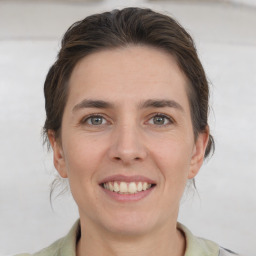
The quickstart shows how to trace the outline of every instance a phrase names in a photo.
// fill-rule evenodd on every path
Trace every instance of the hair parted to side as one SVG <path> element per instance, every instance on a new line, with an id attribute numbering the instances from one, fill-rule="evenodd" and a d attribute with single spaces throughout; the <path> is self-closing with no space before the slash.
<path id="1" fill-rule="evenodd" d="M 56 61 L 50 69 L 47 75 L 44 86 L 46 116 L 46 120 L 44 126 L 44 138 L 46 143 L 48 140 L 47 135 L 49 130 L 54 131 L 56 139 L 60 141 L 62 117 L 67 100 L 69 89 L 69 79 L 76 64 L 84 57 L 90 54 L 106 49 L 110 49 L 124 47 L 131 45 L 144 45 L 158 48 L 175 57 L 178 65 L 186 76 L 188 81 L 187 90 L 195 139 L 199 133 L 206 131 L 208 129 L 209 93 L 209 88 L 206 76 L 204 70 L 200 61 L 192 38 L 180 24 L 172 18 L 166 15 L 155 12 L 149 9 L 133 8 L 126 8 L 121 10 L 115 10 L 89 16 L 84 19 L 73 24 L 66 32 L 63 37 L 60 50 Z M 214 149 L 214 141 L 211 134 L 205 154 L 205 159 Z"/>

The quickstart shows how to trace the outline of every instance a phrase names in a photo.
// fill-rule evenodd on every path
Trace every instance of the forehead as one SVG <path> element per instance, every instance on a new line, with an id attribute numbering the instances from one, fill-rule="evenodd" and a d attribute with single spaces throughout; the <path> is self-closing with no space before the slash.
<path id="1" fill-rule="evenodd" d="M 145 99 L 154 97 L 161 98 L 168 96 L 172 97 L 174 95 L 179 98 L 186 97 L 186 93 L 187 79 L 179 67 L 174 57 L 162 50 L 146 46 L 128 46 L 123 48 L 105 50 L 88 55 L 78 62 L 71 75 L 69 82 L 70 98 L 93 97 L 102 97 L 104 98 L 113 97 L 122 99 L 131 97 L 138 100 L 144 97 Z"/>

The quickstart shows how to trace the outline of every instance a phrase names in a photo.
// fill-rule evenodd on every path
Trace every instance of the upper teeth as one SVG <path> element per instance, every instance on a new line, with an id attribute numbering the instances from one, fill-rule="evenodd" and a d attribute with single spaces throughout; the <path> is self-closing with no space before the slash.
<path id="1" fill-rule="evenodd" d="M 153 185 L 146 182 L 128 182 L 130 183 L 124 182 L 119 182 L 115 181 L 113 182 L 107 182 L 103 184 L 104 188 L 109 190 L 112 191 L 120 193 L 128 193 L 132 194 L 148 189 Z"/>

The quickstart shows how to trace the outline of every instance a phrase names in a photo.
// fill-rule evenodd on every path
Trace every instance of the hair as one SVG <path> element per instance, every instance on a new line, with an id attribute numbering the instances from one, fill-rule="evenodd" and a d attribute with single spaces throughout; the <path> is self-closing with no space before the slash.
<path id="1" fill-rule="evenodd" d="M 134 45 L 142 45 L 154 47 L 172 55 L 176 60 L 179 67 L 185 75 L 188 81 L 187 92 L 189 101 L 194 134 L 196 140 L 198 134 L 204 132 L 208 129 L 209 95 L 209 87 L 205 72 L 197 54 L 196 48 L 192 38 L 180 24 L 172 18 L 166 15 L 155 12 L 149 9 L 135 8 L 126 8 L 121 10 L 115 10 L 89 16 L 84 19 L 73 24 L 66 32 L 63 37 L 57 59 L 48 72 L 45 82 L 44 87 L 46 118 L 44 126 L 44 142 L 48 141 L 47 135 L 49 130 L 54 131 L 56 139 L 60 139 L 61 126 L 64 109 L 67 101 L 69 89 L 69 79 L 75 66 L 81 59 L 90 54 L 103 50 L 112 49 Z M 211 135 L 205 153 L 205 159 L 214 149 L 214 141 Z"/>

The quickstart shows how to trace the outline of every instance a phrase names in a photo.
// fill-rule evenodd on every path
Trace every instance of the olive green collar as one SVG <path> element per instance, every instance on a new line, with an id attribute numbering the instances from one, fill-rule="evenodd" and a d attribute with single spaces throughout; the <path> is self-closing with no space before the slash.
<path id="1" fill-rule="evenodd" d="M 77 220 L 69 232 L 66 236 L 58 240 L 49 247 L 46 248 L 37 253 L 34 254 L 34 256 L 55 256 L 59 255 L 64 256 L 76 256 L 76 246 L 77 242 L 81 235 L 80 224 L 80 220 Z M 186 251 L 184 256 L 219 256 L 219 246 L 215 243 L 211 241 L 204 239 L 195 237 L 183 224 L 177 223 L 177 228 L 182 231 L 185 237 L 186 241 Z"/>
<path id="2" fill-rule="evenodd" d="M 204 239 L 196 237 L 191 233 L 189 229 L 188 229 L 183 225 L 179 223 L 178 222 L 177 227 L 178 229 L 182 231 L 185 237 L 186 241 L 186 247 L 185 256 L 218 256 L 219 254 L 219 246 L 215 243 L 211 241 Z"/>

